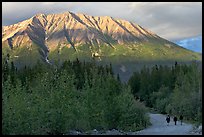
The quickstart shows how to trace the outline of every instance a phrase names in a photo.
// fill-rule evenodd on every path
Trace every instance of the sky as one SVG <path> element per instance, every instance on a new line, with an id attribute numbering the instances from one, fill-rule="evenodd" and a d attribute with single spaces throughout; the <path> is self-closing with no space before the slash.
<path id="1" fill-rule="evenodd" d="M 2 25 L 10 25 L 29 18 L 33 16 L 38 13 L 50 14 L 55 13 L 60 13 L 64 12 L 69 11 L 76 13 L 82 13 L 94 16 L 109 16 L 120 19 L 124 19 L 136 23 L 149 30 L 166 39 L 176 43 L 182 46 L 191 47 L 196 49 L 202 49 L 202 2 L 107 2 L 45 2 L 2 2 Z M 185 42 L 189 40 L 191 42 Z M 191 46 L 185 46 L 189 44 Z M 202 52 L 201 50 L 197 52 Z"/>
<path id="2" fill-rule="evenodd" d="M 182 46 L 183 47 L 191 50 L 194 51 L 201 53 L 202 53 L 202 37 L 200 36 L 196 37 L 180 40 L 178 41 L 175 41 L 175 43 Z"/>

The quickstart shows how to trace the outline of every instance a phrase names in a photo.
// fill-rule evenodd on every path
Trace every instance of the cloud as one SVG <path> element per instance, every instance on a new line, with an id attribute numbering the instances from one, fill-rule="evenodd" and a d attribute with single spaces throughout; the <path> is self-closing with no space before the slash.
<path id="1" fill-rule="evenodd" d="M 35 14 L 42 13 L 46 14 L 57 13 L 68 11 L 75 11 L 73 10 L 77 7 L 74 5 L 78 5 L 80 3 L 57 2 L 59 3 L 53 2 L 3 2 L 2 5 L 2 21 L 3 19 L 2 25 L 8 25 L 13 24 L 18 22 L 29 18 L 35 15 Z"/>
<path id="2" fill-rule="evenodd" d="M 191 50 L 197 52 L 202 53 L 202 36 L 198 36 L 196 37 L 190 38 L 177 41 L 175 41 L 175 43 L 183 47 Z"/>
<path id="3" fill-rule="evenodd" d="M 111 16 L 115 18 L 119 18 L 127 20 L 133 22 L 142 26 L 147 29 L 148 29 L 162 37 L 172 41 L 188 38 L 200 35 L 202 35 L 202 2 L 109 2 L 111 3 L 103 2 L 2 2 L 2 13 L 3 25 L 10 25 L 29 18 L 33 16 L 38 13 L 43 13 L 48 14 L 55 13 L 59 13 L 67 11 L 71 11 L 75 13 L 82 13 L 95 16 Z"/>
<path id="4" fill-rule="evenodd" d="M 133 5 L 132 13 L 138 13 L 137 21 L 138 19 L 138 24 L 143 24 L 145 28 L 150 28 L 153 32 L 157 32 L 158 35 L 160 35 L 165 38 L 173 40 L 191 37 L 197 35 L 201 35 L 202 33 L 202 7 L 201 3 L 164 3 L 161 2 L 157 3 L 144 3 Z"/>

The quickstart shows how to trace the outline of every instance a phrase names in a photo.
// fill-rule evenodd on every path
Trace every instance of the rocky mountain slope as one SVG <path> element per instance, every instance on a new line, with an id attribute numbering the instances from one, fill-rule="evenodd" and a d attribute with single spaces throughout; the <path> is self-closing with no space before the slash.
<path id="1" fill-rule="evenodd" d="M 42 14 L 38 14 L 29 19 L 19 23 L 12 25 L 3 27 L 3 33 L 2 31 L 3 36 L 2 41 L 8 43 L 11 47 L 16 46 L 20 46 L 27 43 L 34 42 L 42 47 L 47 45 L 51 51 L 59 44 L 64 44 L 69 47 L 71 46 L 75 48 L 77 45 L 84 44 L 89 44 L 96 45 L 106 44 L 112 47 L 114 43 L 120 44 L 129 43 L 133 42 L 136 43 L 144 41 L 148 41 L 150 38 L 157 39 L 161 39 L 157 35 L 151 32 L 144 29 L 140 26 L 124 20 L 118 20 L 111 17 L 95 17 L 82 14 L 76 14 L 69 12 L 61 14 L 54 14 L 48 15 Z"/>
<path id="2" fill-rule="evenodd" d="M 5 57 L 8 53 L 12 59 L 17 64 L 24 62 L 24 64 L 34 63 L 38 59 L 43 60 L 49 63 L 48 57 L 51 61 L 62 61 L 76 58 L 76 57 L 84 59 L 89 58 L 96 58 L 100 61 L 121 61 L 147 60 L 151 59 L 160 60 L 201 60 L 201 55 L 178 46 L 170 41 L 166 40 L 134 23 L 127 21 L 106 16 L 102 17 L 96 17 L 83 14 L 75 14 L 71 12 L 64 12 L 66 13 L 44 15 L 46 14 L 38 14 L 27 20 L 11 25 L 2 27 L 2 47 L 3 51 L 2 56 Z"/>

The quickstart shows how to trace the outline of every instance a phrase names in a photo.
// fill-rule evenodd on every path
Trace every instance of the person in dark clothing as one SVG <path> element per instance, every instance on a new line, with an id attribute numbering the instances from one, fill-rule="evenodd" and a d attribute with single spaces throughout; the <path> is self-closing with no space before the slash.
<path id="1" fill-rule="evenodd" d="M 181 114 L 179 118 L 181 122 L 181 126 L 182 124 L 183 116 Z"/>
<path id="2" fill-rule="evenodd" d="M 176 115 L 174 118 L 175 125 L 176 125 L 177 119 Z"/>
<path id="3" fill-rule="evenodd" d="M 170 121 L 170 116 L 168 115 L 166 119 L 167 123 L 168 126 Z"/>

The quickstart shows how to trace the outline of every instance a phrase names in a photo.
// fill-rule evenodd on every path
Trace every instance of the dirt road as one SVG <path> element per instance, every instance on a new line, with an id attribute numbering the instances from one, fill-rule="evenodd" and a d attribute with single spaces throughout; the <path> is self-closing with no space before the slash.
<path id="1" fill-rule="evenodd" d="M 173 117 L 171 117 L 169 126 L 167 126 L 166 120 L 166 116 L 161 114 L 153 114 L 149 113 L 150 119 L 150 120 L 152 124 L 150 127 L 145 129 L 138 132 L 137 133 L 137 134 L 142 135 L 186 135 L 190 134 L 190 132 L 193 128 L 194 127 L 190 124 L 184 123 L 180 124 L 180 121 L 177 121 L 177 125 L 176 126 L 173 120 Z"/>

